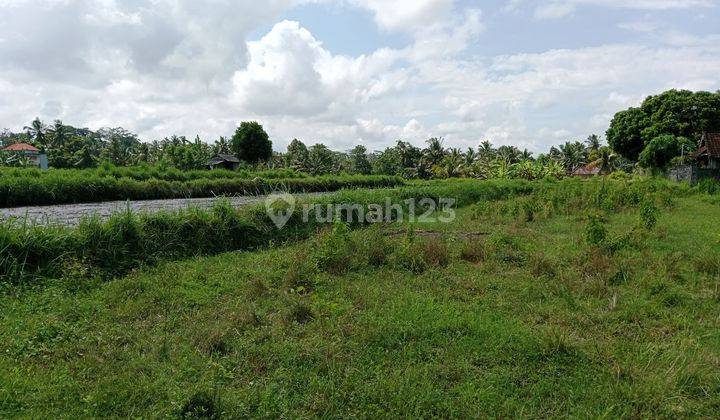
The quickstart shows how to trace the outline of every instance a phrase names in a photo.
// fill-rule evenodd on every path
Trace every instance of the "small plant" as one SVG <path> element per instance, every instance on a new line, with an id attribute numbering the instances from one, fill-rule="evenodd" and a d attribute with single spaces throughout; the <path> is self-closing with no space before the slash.
<path id="1" fill-rule="evenodd" d="M 640 210 L 640 220 L 641 226 L 648 230 L 652 230 L 657 224 L 658 214 L 658 209 L 653 200 L 651 199 L 646 199 L 641 203 Z"/>
<path id="2" fill-rule="evenodd" d="M 607 230 L 604 222 L 601 216 L 597 215 L 590 215 L 586 224 L 584 236 L 586 241 L 591 245 L 597 246 L 602 245 L 605 241 L 607 237 Z"/>
<path id="3" fill-rule="evenodd" d="M 422 258 L 426 265 L 432 267 L 446 267 L 450 261 L 450 255 L 448 247 L 445 241 L 436 237 L 426 239 L 422 243 Z"/>
<path id="4" fill-rule="evenodd" d="M 315 242 L 311 251 L 311 258 L 320 270 L 336 275 L 346 272 L 351 267 L 351 260 L 354 253 L 352 249 L 352 243 L 348 237 L 349 229 L 347 225 L 340 223 L 336 223 L 331 230 L 323 233 Z"/>
<path id="5" fill-rule="evenodd" d="M 547 257 L 543 255 L 533 255 L 530 263 L 533 276 L 538 277 L 544 276 L 550 278 L 555 277 L 556 273 L 556 268 L 557 263 L 551 260 Z"/>
<path id="6" fill-rule="evenodd" d="M 309 305 L 302 301 L 295 301 L 291 303 L 286 313 L 286 321 L 291 322 L 295 322 L 299 324 L 306 324 L 314 320 L 315 316 L 312 310 Z"/>
<path id="7" fill-rule="evenodd" d="M 427 269 L 427 264 L 423 258 L 421 250 L 416 242 L 413 226 L 409 226 L 405 237 L 403 241 L 392 255 L 390 261 L 396 268 L 410 271 L 416 273 L 421 273 Z"/>
<path id="8" fill-rule="evenodd" d="M 221 417 L 217 407 L 218 403 L 218 398 L 205 391 L 194 393 L 182 407 L 180 411 L 180 417 L 186 419 L 216 419 Z"/>
<path id="9" fill-rule="evenodd" d="M 460 258 L 465 261 L 476 264 L 482 262 L 486 259 L 486 249 L 484 243 L 476 240 L 469 240 L 465 242 L 460 251 Z"/>

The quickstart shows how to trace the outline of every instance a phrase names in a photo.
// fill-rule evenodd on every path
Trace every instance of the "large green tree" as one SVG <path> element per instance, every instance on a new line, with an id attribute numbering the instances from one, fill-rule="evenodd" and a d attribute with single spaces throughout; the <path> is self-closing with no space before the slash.
<path id="1" fill-rule="evenodd" d="M 641 153 L 639 157 L 639 161 L 640 165 L 646 168 L 659 169 L 663 170 L 667 167 L 673 159 L 694 149 L 696 146 L 694 142 L 684 137 L 679 137 L 667 134 L 656 137 L 650 141 Z"/>
<path id="2" fill-rule="evenodd" d="M 330 173 L 333 168 L 333 152 L 323 144 L 315 144 L 309 148 L 308 155 L 308 172 L 312 175 L 320 175 Z"/>
<path id="3" fill-rule="evenodd" d="M 288 146 L 286 156 L 285 156 L 287 165 L 291 168 L 298 171 L 307 171 L 309 155 L 308 149 L 304 143 L 297 139 L 293 139 Z"/>
<path id="4" fill-rule="evenodd" d="M 648 97 L 639 108 L 632 108 L 617 113 L 613 119 L 606 135 L 609 144 L 613 150 L 622 156 L 633 161 L 637 161 L 640 154 L 650 141 L 662 135 L 666 134 L 678 137 L 684 137 L 695 142 L 699 140 L 703 132 L 720 130 L 720 92 L 693 92 L 685 90 L 670 90 L 658 95 Z"/>
<path id="5" fill-rule="evenodd" d="M 371 173 L 372 169 L 371 165 L 368 159 L 367 153 L 367 149 L 362 145 L 358 145 L 350 151 L 350 161 L 351 171 L 356 174 L 367 174 Z"/>
<path id="6" fill-rule="evenodd" d="M 269 160 L 272 156 L 272 143 L 269 139 L 268 135 L 263 128 L 258 122 L 253 121 L 251 122 L 242 122 L 231 139 L 231 149 L 239 159 L 252 164 Z"/>

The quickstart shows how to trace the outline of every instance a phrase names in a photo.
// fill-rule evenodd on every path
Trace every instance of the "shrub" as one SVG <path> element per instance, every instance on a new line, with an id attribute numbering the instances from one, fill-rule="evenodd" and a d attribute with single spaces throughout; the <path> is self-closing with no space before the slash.
<path id="1" fill-rule="evenodd" d="M 604 221 L 601 216 L 597 215 L 590 215 L 586 224 L 584 236 L 586 241 L 591 245 L 599 246 L 605 242 L 607 235 L 607 230 Z"/>
<path id="2" fill-rule="evenodd" d="M 437 237 L 430 237 L 421 242 L 422 258 L 425 264 L 430 267 L 444 267 L 448 265 L 450 260 L 450 255 L 448 247 L 445 241 Z"/>
<path id="3" fill-rule="evenodd" d="M 202 418 L 209 419 L 219 419 L 221 414 L 218 409 L 218 398 L 205 391 L 194 393 L 183 405 L 179 413 L 181 418 L 188 419 L 198 419 Z"/>
<path id="4" fill-rule="evenodd" d="M 643 227 L 648 230 L 652 230 L 657 224 L 658 210 L 653 200 L 647 197 L 642 203 L 640 209 L 640 222 Z"/>
<path id="5" fill-rule="evenodd" d="M 483 262 L 486 258 L 486 254 L 487 254 L 485 246 L 483 242 L 476 240 L 469 240 L 465 242 L 460 251 L 460 258 L 468 262 L 473 263 L 478 263 Z"/>
<path id="6" fill-rule="evenodd" d="M 336 223 L 330 231 L 326 230 L 314 240 L 310 253 L 310 258 L 317 266 L 321 270 L 337 275 L 344 273 L 349 269 L 352 263 L 351 259 L 354 254 L 353 247 L 348 235 L 349 229 L 347 225 L 340 223 Z"/>

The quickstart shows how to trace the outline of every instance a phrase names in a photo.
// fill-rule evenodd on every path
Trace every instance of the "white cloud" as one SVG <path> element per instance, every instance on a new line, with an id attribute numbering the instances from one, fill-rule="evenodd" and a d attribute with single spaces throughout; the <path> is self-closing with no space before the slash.
<path id="1" fill-rule="evenodd" d="M 373 12 L 375 20 L 381 28 L 389 30 L 403 30 L 410 31 L 414 30 L 441 22 L 448 18 L 453 8 L 453 0 L 350 0 L 351 3 L 360 7 L 366 8 Z"/>
<path id="2" fill-rule="evenodd" d="M 654 11 L 663 10 L 682 9 L 703 8 L 716 7 L 717 3 L 713 0 L 550 0 L 541 2 L 533 9 L 535 18 L 540 19 L 556 19 L 565 17 L 572 14 L 580 6 L 599 6 L 613 8 L 632 9 Z M 522 10 L 527 3 L 535 3 L 534 1 L 522 0 L 510 0 L 506 3 L 505 10 L 516 12 Z"/>

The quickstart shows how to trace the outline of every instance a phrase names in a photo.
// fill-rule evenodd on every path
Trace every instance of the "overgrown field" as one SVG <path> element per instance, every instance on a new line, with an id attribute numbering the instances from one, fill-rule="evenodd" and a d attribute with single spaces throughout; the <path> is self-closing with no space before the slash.
<path id="1" fill-rule="evenodd" d="M 314 218 L 303 224 L 300 211 L 296 212 L 284 230 L 277 230 L 267 214 L 264 206 L 235 209 L 225 202 L 208 211 L 199 209 L 148 214 L 120 213 L 106 221 L 94 218 L 85 219 L 76 227 L 32 225 L 24 225 L 14 221 L 0 223 L 0 278 L 15 285 L 31 283 L 41 277 L 52 277 L 68 271 L 80 272 L 88 276 L 98 275 L 105 277 L 119 275 L 141 265 L 153 264 L 162 259 L 173 259 L 231 251 L 252 249 L 268 244 L 307 237 L 319 227 Z M 316 204 L 335 203 L 349 203 L 365 205 L 373 203 L 385 203 L 385 196 L 402 205 L 405 199 L 452 197 L 458 199 L 461 206 L 479 201 L 495 200 L 529 192 L 533 189 L 529 182 L 515 181 L 482 182 L 476 181 L 457 181 L 453 182 L 437 182 L 391 189 L 365 190 L 347 190 L 313 200 Z"/>
<path id="2" fill-rule="evenodd" d="M 277 170 L 253 172 L 220 170 L 210 171 L 181 171 L 171 168 L 161 169 L 157 167 L 115 167 L 109 166 L 96 169 L 74 170 L 55 169 L 46 171 L 34 169 L 0 169 L 0 207 L 8 207 L 122 200 L 133 200 L 212 197 L 222 195 L 257 195 L 279 190 L 294 192 L 311 192 L 334 191 L 345 188 L 380 188 L 404 184 L 400 177 L 363 175 L 309 177 L 290 170 Z"/>
<path id="3" fill-rule="evenodd" d="M 105 270 L 81 258 L 69 258 L 71 270 L 43 272 L 51 277 L 7 284 L 0 305 L 0 416 L 52 417 L 122 416 L 305 417 L 311 416 L 570 417 L 714 417 L 720 406 L 720 199 L 686 187 L 650 180 L 571 182 L 441 182 L 383 191 L 348 191 L 323 200 L 368 203 L 388 194 L 395 201 L 425 195 L 458 197 L 460 208 L 455 222 L 411 225 L 393 223 L 369 227 L 335 224 L 312 234 L 318 226 L 304 227 L 291 220 L 292 233 L 249 252 L 231 253 L 148 266 L 109 281 Z M 135 226 L 136 235 L 118 236 L 137 246 L 149 222 L 124 215 L 101 226 L 109 232 L 128 232 L 118 226 Z M 254 229 L 265 223 L 257 210 L 236 216 Z M 201 216 L 192 212 L 163 216 L 186 223 Z"/>

